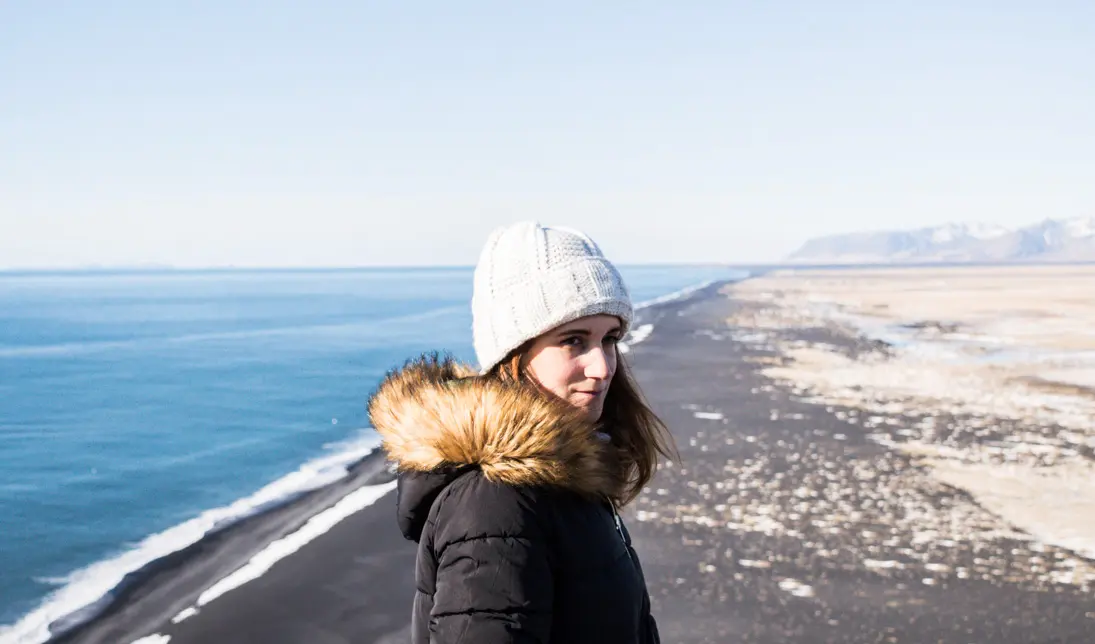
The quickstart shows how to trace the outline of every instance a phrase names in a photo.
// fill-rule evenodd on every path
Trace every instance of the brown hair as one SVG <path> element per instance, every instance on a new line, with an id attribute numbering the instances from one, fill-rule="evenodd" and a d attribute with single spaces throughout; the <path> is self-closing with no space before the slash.
<path id="1" fill-rule="evenodd" d="M 657 468 L 659 455 L 674 461 L 679 458 L 674 440 L 663 421 L 650 409 L 632 375 L 624 356 L 617 351 L 617 367 L 607 392 L 598 427 L 610 436 L 612 444 L 617 448 L 622 488 L 613 500 L 621 506 L 633 501 L 653 477 Z M 533 343 L 531 339 L 500 362 L 486 375 L 505 382 L 532 384 L 534 389 L 547 396 L 553 395 L 539 386 L 524 366 L 526 355 Z"/>

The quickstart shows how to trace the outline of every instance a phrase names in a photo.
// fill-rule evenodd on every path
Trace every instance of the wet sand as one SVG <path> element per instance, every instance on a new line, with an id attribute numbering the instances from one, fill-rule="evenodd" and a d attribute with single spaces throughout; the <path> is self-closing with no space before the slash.
<path id="1" fill-rule="evenodd" d="M 1095 564 L 1065 548 L 1045 544 L 977 503 L 971 495 L 938 479 L 916 455 L 872 437 L 880 427 L 894 430 L 962 425 L 963 417 L 924 407 L 867 414 L 854 405 L 832 405 L 766 370 L 787 363 L 784 345 L 833 347 L 845 357 L 867 356 L 879 350 L 878 344 L 836 328 L 795 326 L 759 331 L 727 321 L 762 316 L 771 303 L 731 298 L 717 285 L 651 311 L 654 331 L 627 354 L 648 399 L 673 430 L 681 450 L 682 463 L 663 469 L 649 489 L 625 514 L 646 571 L 664 642 L 1087 642 L 1095 633 Z M 153 633 L 172 644 L 406 642 L 413 583 L 414 545 L 401 539 L 394 524 L 394 495 L 390 494 L 276 564 L 264 576 L 231 591 L 175 625 L 178 602 L 141 602 L 139 597 L 157 594 L 139 587 L 129 600 L 66 641 L 125 643 Z M 196 588 L 207 581 L 182 562 L 171 573 Z M 234 540 L 253 541 L 243 525 Z M 370 484 L 386 475 L 373 471 Z"/>

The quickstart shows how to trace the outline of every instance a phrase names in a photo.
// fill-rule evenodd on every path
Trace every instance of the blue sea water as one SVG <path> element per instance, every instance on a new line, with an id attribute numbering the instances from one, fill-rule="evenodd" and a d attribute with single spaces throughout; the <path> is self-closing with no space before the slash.
<path id="1" fill-rule="evenodd" d="M 474 361 L 470 331 L 471 268 L 279 271 L 226 271 L 24 274 L 0 274 L 0 624 L 10 624 L 42 604 L 51 593 L 83 581 L 86 594 L 90 577 L 141 563 L 134 553 L 182 547 L 183 522 L 237 515 L 279 495 L 323 482 L 332 468 L 372 444 L 364 408 L 366 398 L 388 369 L 421 350 L 447 349 L 463 360 Z M 648 301 L 707 280 L 741 277 L 728 267 L 621 267 L 636 302 Z M 173 542 L 149 544 L 145 539 L 173 528 Z"/>

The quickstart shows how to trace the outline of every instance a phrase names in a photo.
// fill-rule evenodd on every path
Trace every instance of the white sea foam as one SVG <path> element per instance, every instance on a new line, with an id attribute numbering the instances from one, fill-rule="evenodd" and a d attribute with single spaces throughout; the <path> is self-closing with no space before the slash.
<path id="1" fill-rule="evenodd" d="M 649 337 L 654 328 L 652 324 L 643 324 L 634 329 L 631 330 L 628 336 L 628 343 L 619 343 L 624 353 L 630 350 L 630 347 L 634 345 L 642 342 Z"/>
<path id="2" fill-rule="evenodd" d="M 329 509 L 310 518 L 307 523 L 298 530 L 270 544 L 241 568 L 219 581 L 200 595 L 197 602 L 199 608 L 218 598 L 226 593 L 262 576 L 278 561 L 295 552 L 316 538 L 327 532 L 338 523 L 351 515 L 372 504 L 395 488 L 397 483 L 393 481 L 385 484 L 360 488 L 345 497 Z M 180 621 L 186 617 L 179 617 Z"/>
<path id="3" fill-rule="evenodd" d="M 57 620 L 91 608 L 121 582 L 124 576 L 155 560 L 193 544 L 212 530 L 255 513 L 260 510 L 304 492 L 322 487 L 346 476 L 350 465 L 365 457 L 379 446 L 379 439 L 369 430 L 362 430 L 357 438 L 330 446 L 332 453 L 307 462 L 296 471 L 273 482 L 251 495 L 226 506 L 209 510 L 190 520 L 148 537 L 131 549 L 112 558 L 97 562 L 68 576 L 63 587 L 48 595 L 41 605 L 11 626 L 0 626 L 0 644 L 40 644 L 50 639 L 49 625 Z"/>
<path id="4" fill-rule="evenodd" d="M 677 291 L 645 301 L 639 303 L 634 306 L 635 309 L 639 309 L 676 300 L 681 299 L 716 282 L 717 280 L 709 280 L 704 282 L 686 287 Z"/>
<path id="5" fill-rule="evenodd" d="M 635 304 L 633 308 L 637 311 L 645 308 L 681 299 L 714 283 L 719 280 L 710 280 L 686 287 L 674 292 Z M 633 345 L 640 343 L 649 337 L 654 328 L 654 324 L 643 324 L 629 331 L 628 341 L 618 343 L 618 348 L 621 353 L 627 354 Z M 742 278 L 748 275 L 744 273 L 737 278 Z"/>

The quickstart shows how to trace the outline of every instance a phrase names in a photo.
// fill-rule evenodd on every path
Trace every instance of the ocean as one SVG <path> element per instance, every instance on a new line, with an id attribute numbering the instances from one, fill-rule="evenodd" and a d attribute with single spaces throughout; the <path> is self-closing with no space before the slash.
<path id="1" fill-rule="evenodd" d="M 134 569 L 196 541 L 206 531 L 340 478 L 348 467 L 378 444 L 366 421 L 365 400 L 387 371 L 418 352 L 443 349 L 471 363 L 471 268 L 414 269 L 0 273 L 0 625 L 0 640 L 25 640 L 45 614 L 60 615 L 96 601 Z M 711 280 L 742 278 L 742 272 L 719 266 L 625 266 L 620 268 L 637 304 L 666 298 Z"/>

